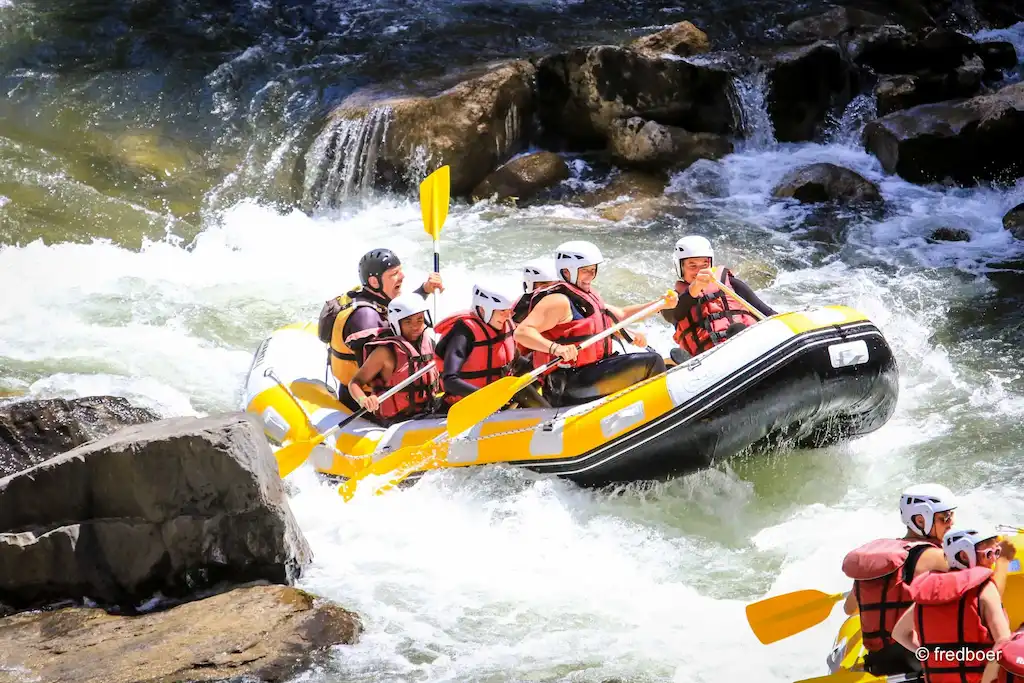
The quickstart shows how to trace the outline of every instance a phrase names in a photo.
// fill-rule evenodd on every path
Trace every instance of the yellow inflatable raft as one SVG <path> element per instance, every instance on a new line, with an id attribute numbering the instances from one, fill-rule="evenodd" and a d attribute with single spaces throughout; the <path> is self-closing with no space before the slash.
<path id="1" fill-rule="evenodd" d="M 566 408 L 513 409 L 495 413 L 461 436 L 438 446 L 444 454 L 425 467 L 450 467 L 504 463 L 568 478 L 586 487 L 641 480 L 662 480 L 690 472 L 749 448 L 785 444 L 814 447 L 865 434 L 882 426 L 893 413 L 898 393 L 898 372 L 893 355 L 881 332 L 861 313 L 845 306 L 828 306 L 806 311 L 781 314 L 762 321 L 704 354 L 669 369 L 666 373 L 587 404 Z M 338 424 L 351 413 L 336 398 L 336 383 L 327 366 L 327 352 L 312 322 L 289 325 L 272 333 L 257 349 L 245 384 L 244 408 L 262 419 L 267 437 L 276 445 L 308 439 Z M 347 477 L 397 449 L 426 442 L 445 431 L 444 417 L 426 417 L 383 427 L 360 417 L 333 433 L 313 451 L 310 460 L 319 473 Z"/>

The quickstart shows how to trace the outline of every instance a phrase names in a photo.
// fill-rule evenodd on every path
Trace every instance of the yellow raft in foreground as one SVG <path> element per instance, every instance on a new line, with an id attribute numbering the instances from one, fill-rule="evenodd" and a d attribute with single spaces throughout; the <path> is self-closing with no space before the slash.
<path id="1" fill-rule="evenodd" d="M 841 683 L 886 683 L 895 677 L 878 677 L 863 673 L 863 659 L 867 652 L 863 646 L 859 615 L 855 614 L 844 621 L 833 643 L 833 647 L 826 661 L 831 675 L 810 680 L 823 683 L 841 682 L 839 677 L 832 677 L 836 674 L 849 674 L 849 681 L 843 679 Z M 1024 573 L 1021 569 L 1021 559 L 1014 559 L 1010 564 L 1010 569 L 1007 578 L 1003 602 L 1008 614 L 1011 633 L 1024 624 Z M 1017 548 L 1017 554 L 1024 554 L 1024 535 L 1018 534 L 1007 539 Z M 856 678 L 854 672 L 860 674 Z"/>

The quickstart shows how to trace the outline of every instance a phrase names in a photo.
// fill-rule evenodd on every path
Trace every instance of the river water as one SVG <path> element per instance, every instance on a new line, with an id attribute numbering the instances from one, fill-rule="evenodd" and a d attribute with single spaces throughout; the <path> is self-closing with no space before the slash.
<path id="1" fill-rule="evenodd" d="M 291 476 L 298 490 L 290 503 L 317 556 L 302 585 L 363 614 L 367 631 L 357 645 L 336 649 L 325 668 L 302 675 L 302 681 L 651 681 L 794 680 L 821 675 L 841 610 L 822 625 L 773 646 L 760 646 L 745 623 L 743 606 L 766 595 L 804 588 L 845 591 L 840 559 L 858 543 L 900 530 L 896 499 L 901 487 L 926 480 L 943 482 L 963 497 L 957 523 L 1024 523 L 1024 477 L 1016 463 L 1024 448 L 1021 316 L 1013 300 L 992 289 L 984 264 L 1022 255 L 1000 223 L 1004 212 L 1024 200 L 1024 186 L 959 190 L 918 187 L 886 175 L 856 142 L 871 101 L 858 98 L 822 144 L 776 145 L 763 109 L 763 95 L 754 80 L 741 84 L 750 138 L 719 163 L 701 162 L 671 180 L 680 206 L 653 221 L 607 222 L 592 211 L 566 205 L 524 208 L 454 205 L 441 237 L 442 313 L 463 307 L 476 277 L 516 280 L 519 264 L 571 238 L 599 243 L 608 261 L 597 282 L 606 298 L 621 303 L 652 299 L 672 283 L 671 244 L 689 229 L 713 237 L 721 262 L 734 265 L 777 310 L 839 302 L 864 311 L 882 328 L 900 362 L 900 400 L 894 418 L 877 433 L 834 448 L 733 459 L 704 472 L 656 486 L 595 493 L 561 481 L 498 468 L 430 474 L 413 488 L 348 505 L 304 469 Z M 23 0 L 0 2 L 0 76 L 6 96 L 0 108 L 0 389 L 34 397 L 118 394 L 169 417 L 238 410 L 245 371 L 259 342 L 277 326 L 315 316 L 324 300 L 352 283 L 359 254 L 383 243 L 401 254 L 412 283 L 425 277 L 432 251 L 416 204 L 404 198 L 368 192 L 334 210 L 306 214 L 287 201 L 311 120 L 358 85 L 409 82 L 482 59 L 649 31 L 681 18 L 704 19 L 715 46 L 754 40 L 797 6 L 767 3 L 754 19 L 729 5 L 717 14 L 667 3 L 567 2 L 215 3 L 204 9 L 185 4 L 69 4 L 65 14 Z M 773 185 L 787 170 L 819 160 L 847 166 L 879 184 L 888 206 L 880 216 L 817 211 L 768 198 Z M 652 345 L 666 353 L 672 345 L 667 325 L 653 319 L 645 325 Z M 970 242 L 932 243 L 926 238 L 939 226 L 967 230 Z M 573 184 L 604 183 L 582 159 L 573 159 Z M 1023 43 L 1024 26 L 983 35 Z M 136 26 L 176 20 L 174 32 Z"/>

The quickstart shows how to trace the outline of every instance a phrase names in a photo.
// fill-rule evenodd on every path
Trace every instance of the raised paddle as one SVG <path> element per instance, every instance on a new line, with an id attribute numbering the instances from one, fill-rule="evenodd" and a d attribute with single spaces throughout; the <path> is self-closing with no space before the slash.
<path id="1" fill-rule="evenodd" d="M 340 422 L 323 433 L 319 433 L 312 439 L 294 442 L 278 450 L 276 454 L 280 475 L 282 479 L 303 464 L 316 446 L 323 442 L 327 437 L 367 412 L 365 407 Z M 434 362 L 432 361 L 391 389 L 379 396 L 380 401 L 383 401 L 400 391 L 434 367 Z"/>
<path id="2" fill-rule="evenodd" d="M 390 489 L 435 456 L 437 446 L 446 434 L 457 436 L 470 429 L 502 407 L 520 391 L 545 372 L 565 361 L 557 358 L 522 377 L 507 376 L 486 386 L 461 399 L 449 409 L 446 423 L 447 429 L 429 442 L 401 449 L 380 459 L 345 482 L 338 491 L 347 500 L 351 499 L 358 481 L 371 474 L 381 475 L 397 471 L 397 475 L 379 491 Z M 659 301 L 654 303 L 611 327 L 589 338 L 577 346 L 581 350 L 617 332 L 624 327 L 661 309 L 663 304 Z"/>
<path id="3" fill-rule="evenodd" d="M 808 589 L 772 597 L 750 604 L 746 608 L 747 621 L 755 635 L 762 644 L 769 644 L 792 636 L 824 621 L 832 611 L 834 604 L 846 598 L 848 593 L 828 594 L 818 590 Z"/>
<path id="4" fill-rule="evenodd" d="M 434 272 L 440 273 L 439 250 L 439 238 L 442 227 L 448 215 L 450 199 L 450 167 L 446 165 L 437 169 L 424 179 L 419 188 L 422 215 L 425 232 L 433 239 Z M 434 320 L 437 320 L 437 295 L 435 290 L 434 295 Z"/>

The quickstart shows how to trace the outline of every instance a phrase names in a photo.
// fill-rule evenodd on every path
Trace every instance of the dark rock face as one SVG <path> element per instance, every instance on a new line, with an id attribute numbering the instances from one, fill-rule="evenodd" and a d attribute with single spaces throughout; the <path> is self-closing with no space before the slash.
<path id="1" fill-rule="evenodd" d="M 886 172 L 895 173 L 912 183 L 947 182 L 963 185 L 972 185 L 979 181 L 1013 179 L 1024 173 L 1024 155 L 1020 152 L 1024 131 L 1024 84 L 1017 83 L 995 93 L 966 100 L 928 104 L 889 114 L 870 123 L 864 128 L 865 147 L 878 158 Z"/>
<path id="2" fill-rule="evenodd" d="M 132 406 L 127 400 L 117 397 L 95 396 L 70 400 L 58 399 L 23 401 L 0 406 L 0 477 L 7 476 L 97 438 L 109 435 L 126 426 L 148 423 L 160 418 L 147 409 Z"/>
<path id="3" fill-rule="evenodd" d="M 543 190 L 568 178 L 569 170 L 565 161 L 557 154 L 550 152 L 539 152 L 513 159 L 490 174 L 474 189 L 472 194 L 474 198 L 483 199 L 495 196 L 500 200 L 511 198 L 519 200 L 528 200 Z"/>
<path id="4" fill-rule="evenodd" d="M 168 597 L 185 596 L 223 582 L 234 585 L 259 580 L 285 584 L 295 579 L 311 558 L 310 550 L 290 512 L 273 454 L 254 418 L 243 414 L 201 419 L 177 418 L 127 428 L 0 480 L 0 608 L 25 609 L 67 600 L 90 599 L 102 605 L 116 605 L 128 612 L 158 592 Z"/>
<path id="5" fill-rule="evenodd" d="M 1018 205 L 1005 214 L 1002 221 L 1004 228 L 1010 232 L 1017 240 L 1024 240 L 1024 203 Z"/>
<path id="6" fill-rule="evenodd" d="M 932 243 L 939 242 L 961 242 L 970 241 L 970 233 L 962 229 L 946 227 L 942 227 L 933 231 L 927 240 Z"/>
<path id="7" fill-rule="evenodd" d="M 724 70 L 691 64 L 677 59 L 653 58 L 627 48 L 612 46 L 598 46 L 575 49 L 540 59 L 537 64 L 538 113 L 545 133 L 565 140 L 571 145 L 582 148 L 604 148 L 614 120 L 635 116 L 695 132 L 730 134 L 739 128 L 739 113 L 735 108 L 736 97 L 731 75 Z"/>
<path id="8" fill-rule="evenodd" d="M 726 137 L 710 133 L 691 133 L 683 129 L 633 117 L 627 120 L 619 120 L 613 124 L 609 137 L 609 150 L 613 161 L 624 167 L 651 170 L 682 170 L 699 159 L 717 160 L 733 151 L 733 145 Z"/>
<path id="9" fill-rule="evenodd" d="M 835 43 L 820 41 L 812 45 L 783 51 L 777 54 L 768 66 L 767 89 L 767 105 L 777 141 L 786 142 L 812 140 L 829 112 L 843 108 L 853 96 L 854 84 L 851 66 Z"/>

